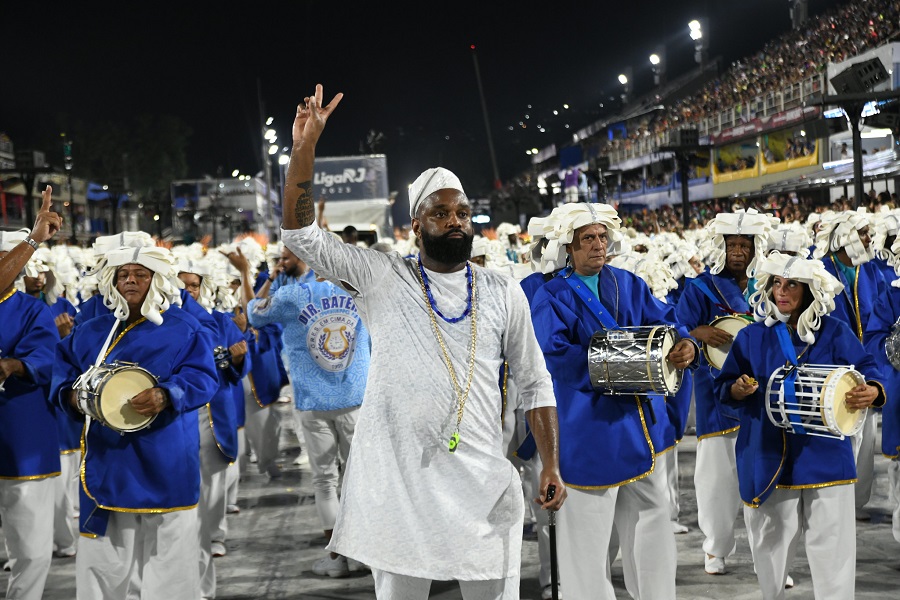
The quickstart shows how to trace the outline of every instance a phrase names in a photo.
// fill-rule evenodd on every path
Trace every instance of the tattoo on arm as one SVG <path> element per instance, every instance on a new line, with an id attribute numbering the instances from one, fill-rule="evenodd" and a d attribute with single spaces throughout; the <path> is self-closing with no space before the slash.
<path id="1" fill-rule="evenodd" d="M 315 219 L 315 212 L 312 194 L 312 183 L 310 180 L 296 184 L 299 190 L 299 194 L 295 206 L 295 217 L 300 227 L 305 227 L 313 223 Z"/>

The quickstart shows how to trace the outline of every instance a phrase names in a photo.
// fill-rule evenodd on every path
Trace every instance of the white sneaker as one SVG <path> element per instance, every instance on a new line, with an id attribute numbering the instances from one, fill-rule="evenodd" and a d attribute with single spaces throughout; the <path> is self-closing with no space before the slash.
<path id="1" fill-rule="evenodd" d="M 689 532 L 689 528 L 686 526 L 678 522 L 679 521 L 672 520 L 671 523 L 672 530 L 674 534 L 684 534 Z"/>
<path id="2" fill-rule="evenodd" d="M 74 545 L 68 548 L 58 549 L 53 550 L 53 556 L 59 558 L 68 558 L 76 556 L 76 549 Z"/>
<path id="3" fill-rule="evenodd" d="M 258 458 L 255 452 L 255 451 L 250 450 L 252 451 L 249 453 L 249 463 L 254 464 L 258 463 Z"/>
<path id="4" fill-rule="evenodd" d="M 346 558 L 340 555 L 333 560 L 329 554 L 319 560 L 314 564 L 312 569 L 314 574 L 322 576 L 326 575 L 333 578 L 339 578 L 348 576 L 350 572 L 348 566 Z"/>
<path id="5" fill-rule="evenodd" d="M 300 466 L 304 466 L 309 465 L 309 457 L 305 452 L 301 452 L 293 462 L 294 465 Z"/>
<path id="6" fill-rule="evenodd" d="M 542 600 L 552 600 L 552 585 L 547 585 L 542 588 L 541 596 Z M 557 593 L 558 600 L 562 600 L 563 596 L 562 594 L 561 585 L 558 584 Z"/>
<path id="7" fill-rule="evenodd" d="M 790 589 L 794 587 L 794 581 L 790 575 L 787 575 L 786 578 L 785 585 L 785 589 Z"/>
<path id="8" fill-rule="evenodd" d="M 361 562 L 348 557 L 347 560 L 347 565 L 350 572 L 371 572 L 371 568 L 367 565 Z"/>
<path id="9" fill-rule="evenodd" d="M 240 507 L 236 504 L 228 504 L 226 508 L 226 513 L 229 514 L 236 514 L 240 513 Z"/>
<path id="10" fill-rule="evenodd" d="M 227 554 L 227 550 L 223 542 L 211 542 L 211 555 L 214 557 L 222 557 Z"/>
<path id="11" fill-rule="evenodd" d="M 705 554 L 705 570 L 707 574 L 716 575 L 721 575 L 726 573 L 724 558 L 712 556 L 708 554 Z"/>

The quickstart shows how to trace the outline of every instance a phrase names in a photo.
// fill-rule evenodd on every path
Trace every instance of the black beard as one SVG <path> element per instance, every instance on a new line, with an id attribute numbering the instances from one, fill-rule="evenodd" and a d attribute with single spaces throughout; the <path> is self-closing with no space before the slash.
<path id="1" fill-rule="evenodd" d="M 474 235 L 467 234 L 461 230 L 454 230 L 440 236 L 432 236 L 422 229 L 420 230 L 422 246 L 427 256 L 437 262 L 448 265 L 453 265 L 465 262 L 470 258 Z M 463 238 L 449 238 L 450 233 L 462 232 Z"/>

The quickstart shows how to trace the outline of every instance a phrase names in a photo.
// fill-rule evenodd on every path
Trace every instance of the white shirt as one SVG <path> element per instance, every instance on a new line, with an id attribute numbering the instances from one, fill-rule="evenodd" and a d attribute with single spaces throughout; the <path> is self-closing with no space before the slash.
<path id="1" fill-rule="evenodd" d="M 341 281 L 355 298 L 372 339 L 373 348 L 366 392 L 354 437 L 343 488 L 340 510 L 329 549 L 389 572 L 430 579 L 480 580 L 506 578 L 519 572 L 523 502 L 519 474 L 505 457 L 502 445 L 500 369 L 505 357 L 516 380 L 525 410 L 555 405 L 551 380 L 533 330 L 528 303 L 518 283 L 506 275 L 474 266 L 477 335 L 474 373 L 460 428 L 460 442 L 455 454 L 448 451 L 448 441 L 456 426 L 456 398 L 440 347 L 432 329 L 428 304 L 417 275 L 417 260 L 349 246 L 313 226 L 282 232 L 284 244 L 320 274 Z M 464 389 L 469 367 L 472 315 L 452 325 L 434 315 L 460 384 Z M 465 270 L 447 274 L 427 272 L 437 308 L 448 317 L 460 316 L 467 302 L 466 275 Z"/>

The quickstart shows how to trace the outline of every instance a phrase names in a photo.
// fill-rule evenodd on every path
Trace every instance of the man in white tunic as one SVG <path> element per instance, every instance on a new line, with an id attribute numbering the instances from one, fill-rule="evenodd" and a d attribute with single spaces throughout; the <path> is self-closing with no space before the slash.
<path id="1" fill-rule="evenodd" d="M 373 348 L 366 392 L 348 462 L 338 518 L 329 550 L 372 566 L 378 598 L 404 599 L 427 598 L 431 580 L 459 580 L 464 598 L 518 599 L 523 505 L 520 478 L 502 449 L 500 368 L 505 358 L 516 379 L 543 462 L 539 501 L 543 509 L 558 510 L 567 494 L 558 470 L 558 427 L 551 381 L 533 331 L 528 304 L 518 283 L 504 275 L 468 264 L 473 234 L 470 205 L 456 176 L 444 169 L 429 169 L 410 187 L 412 230 L 421 240 L 420 258 L 406 259 L 341 243 L 316 225 L 312 191 L 315 146 L 328 118 L 343 96 L 339 94 L 323 108 L 321 86 L 298 107 L 285 192 L 283 242 L 321 276 L 339 281 L 353 296 L 371 334 Z M 547 497 L 551 485 L 556 495 Z"/>

